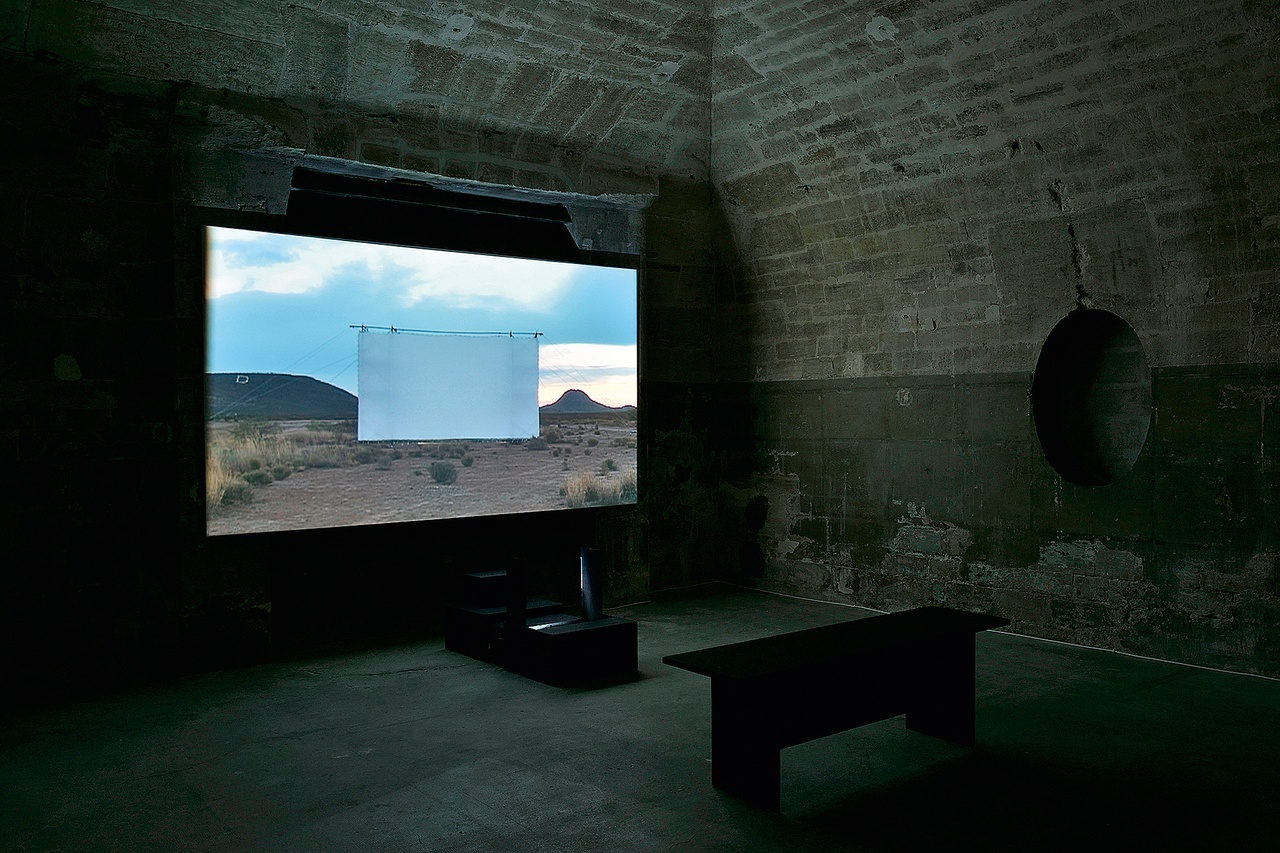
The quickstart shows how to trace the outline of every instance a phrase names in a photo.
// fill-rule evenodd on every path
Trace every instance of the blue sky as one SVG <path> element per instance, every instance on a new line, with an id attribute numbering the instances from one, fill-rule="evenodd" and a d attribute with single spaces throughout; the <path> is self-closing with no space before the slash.
<path id="1" fill-rule="evenodd" d="M 307 375 L 357 393 L 357 325 L 458 332 L 539 332 L 540 404 L 554 401 L 567 388 L 580 388 L 600 403 L 613 406 L 636 404 L 636 278 L 635 271 L 398 247 L 210 227 L 206 284 L 208 301 L 207 366 L 208 372 L 274 372 Z"/>

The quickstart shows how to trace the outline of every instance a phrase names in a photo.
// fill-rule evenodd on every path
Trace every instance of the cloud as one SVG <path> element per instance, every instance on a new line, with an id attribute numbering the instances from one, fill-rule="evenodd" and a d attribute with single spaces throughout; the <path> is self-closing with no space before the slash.
<path id="1" fill-rule="evenodd" d="M 209 300 L 235 293 L 253 291 L 286 294 L 300 294 L 326 287 L 341 273 L 364 273 L 372 286 L 393 291 L 405 308 L 426 300 L 457 308 L 514 307 L 529 311 L 551 312 L 570 288 L 576 271 L 572 264 L 557 263 L 229 229 L 210 228 L 207 291 Z"/>
<path id="2" fill-rule="evenodd" d="M 543 345 L 539 351 L 540 362 L 545 366 L 572 365 L 578 369 L 597 369 L 628 370 L 634 374 L 637 364 L 637 345 L 620 345 L 581 343 Z"/>
<path id="3" fill-rule="evenodd" d="M 406 304 L 411 305 L 423 299 L 432 299 L 458 308 L 488 308 L 496 301 L 527 310 L 549 314 L 568 290 L 576 273 L 572 265 L 502 257 L 440 252 L 431 252 L 412 259 L 419 263 L 413 270 L 413 284 L 406 290 Z"/>

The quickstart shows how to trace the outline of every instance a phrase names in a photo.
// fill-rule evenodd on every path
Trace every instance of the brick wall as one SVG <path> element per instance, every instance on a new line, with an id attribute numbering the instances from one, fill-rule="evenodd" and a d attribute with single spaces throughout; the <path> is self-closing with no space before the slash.
<path id="1" fill-rule="evenodd" d="M 748 469 L 736 481 L 739 514 L 756 498 L 769 500 L 768 517 L 758 536 L 764 585 L 886 608 L 943 601 L 1008 615 L 1022 632 L 1277 674 L 1280 670 L 1279 471 L 1270 449 L 1280 358 L 1280 85 L 1276 82 L 1277 6 L 1252 2 L 903 2 L 873 6 L 831 2 L 726 2 L 715 3 L 711 172 L 744 268 L 735 295 L 750 332 L 740 388 L 755 414 Z M 1077 306 L 1109 309 L 1133 324 L 1153 368 L 1154 424 L 1134 469 L 1109 486 L 1074 487 L 1046 463 L 1035 434 L 1029 394 L 1039 348 L 1058 321 Z"/>
<path id="2" fill-rule="evenodd" d="M 1156 365 L 1274 361 L 1280 349 L 1275 300 L 1268 298 L 1280 260 L 1280 199 L 1277 195 L 1277 25 L 1274 3 L 1046 2 L 909 2 L 857 8 L 845 3 L 717 2 L 713 91 L 714 180 L 750 271 L 750 297 L 758 329 L 753 376 L 776 379 L 1029 370 L 1048 329 L 1080 301 L 1116 310 L 1136 327 Z"/>

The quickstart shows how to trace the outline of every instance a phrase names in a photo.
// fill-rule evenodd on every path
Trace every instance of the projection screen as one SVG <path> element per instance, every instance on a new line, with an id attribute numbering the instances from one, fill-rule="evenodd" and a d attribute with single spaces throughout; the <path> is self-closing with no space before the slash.
<path id="1" fill-rule="evenodd" d="M 403 440 L 523 439 L 539 435 L 538 380 L 538 341 L 534 335 L 459 335 L 361 331 L 358 337 L 358 438 L 362 441 Z"/>

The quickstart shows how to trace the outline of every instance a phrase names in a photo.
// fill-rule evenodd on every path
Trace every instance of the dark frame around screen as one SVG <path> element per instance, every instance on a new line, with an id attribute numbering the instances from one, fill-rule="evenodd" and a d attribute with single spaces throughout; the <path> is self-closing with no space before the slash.
<path id="1" fill-rule="evenodd" d="M 642 345 L 638 317 L 642 289 L 638 254 L 578 248 L 569 227 L 572 215 L 568 207 L 556 201 L 526 201 L 446 190 L 399 180 L 380 180 L 344 175 L 333 176 L 307 169 L 296 169 L 287 211 L 284 215 L 205 208 L 196 209 L 191 222 L 200 231 L 195 244 L 205 250 L 200 252 L 199 281 L 206 282 L 207 249 L 204 233 L 212 227 L 397 246 L 467 252 L 473 254 L 545 260 L 630 270 L 635 272 L 636 346 Z M 206 310 L 202 314 L 201 360 L 207 359 L 209 345 Z M 405 519 L 402 523 L 439 523 L 452 518 Z M 643 463 L 636 452 L 637 489 L 643 481 Z M 637 359 L 637 392 L 641 359 Z M 534 513 L 563 510 L 530 510 Z M 241 534 L 223 533 L 219 538 Z"/>

